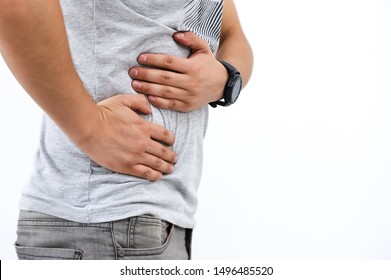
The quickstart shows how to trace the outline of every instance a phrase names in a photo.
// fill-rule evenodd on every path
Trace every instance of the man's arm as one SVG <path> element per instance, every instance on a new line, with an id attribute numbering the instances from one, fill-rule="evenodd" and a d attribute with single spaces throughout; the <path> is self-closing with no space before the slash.
<path id="1" fill-rule="evenodd" d="M 224 0 L 224 5 L 221 34 L 220 45 L 216 57 L 212 54 L 207 43 L 192 32 L 176 33 L 173 37 L 175 41 L 191 49 L 191 55 L 186 59 L 168 55 L 147 53 L 139 55 L 138 62 L 142 65 L 150 66 L 148 68 L 140 67 L 134 67 L 128 72 L 134 80 L 132 86 L 137 92 L 147 94 L 149 100 L 153 105 L 165 109 L 177 110 L 186 112 L 195 110 L 211 102 L 221 99 L 228 76 L 226 69 L 218 60 L 224 60 L 235 66 L 241 72 L 244 87 L 247 83 L 252 72 L 253 58 L 252 51 L 242 29 L 233 0 Z"/>
<path id="2" fill-rule="evenodd" d="M 49 0 L 36 0 L 32 1 L 18 0 L 0 0 L 0 51 L 5 61 L 19 82 L 27 92 L 70 138 L 74 143 L 99 164 L 117 172 L 129 174 L 152 180 L 160 179 L 163 173 L 170 173 L 176 160 L 176 154 L 153 139 L 172 145 L 174 141 L 174 135 L 164 128 L 148 122 L 136 114 L 133 110 L 146 114 L 151 113 L 146 98 L 141 95 L 118 95 L 96 104 L 89 95 L 77 74 L 72 61 L 68 43 L 61 9 L 59 1 Z"/>
<path id="3" fill-rule="evenodd" d="M 248 42 L 242 29 L 240 22 L 233 0 L 224 0 L 224 5 L 222 27 L 221 32 L 220 45 L 216 57 L 219 60 L 226 61 L 235 66 L 241 73 L 243 80 L 243 88 L 248 82 L 251 75 L 253 64 L 253 55 L 251 47 Z"/>

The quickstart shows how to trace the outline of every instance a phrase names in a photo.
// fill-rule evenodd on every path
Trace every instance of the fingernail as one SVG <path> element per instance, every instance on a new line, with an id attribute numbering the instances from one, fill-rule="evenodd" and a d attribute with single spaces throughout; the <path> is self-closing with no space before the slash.
<path id="1" fill-rule="evenodd" d="M 138 59 L 140 63 L 141 62 L 146 62 L 147 60 L 147 56 L 145 55 L 140 55 Z"/>
<path id="2" fill-rule="evenodd" d="M 141 83 L 138 81 L 133 81 L 133 88 L 138 89 L 142 88 L 141 87 Z"/>
<path id="3" fill-rule="evenodd" d="M 152 96 L 148 96 L 149 101 L 153 103 L 154 102 L 156 101 L 156 97 Z"/>
<path id="4" fill-rule="evenodd" d="M 133 68 L 130 70 L 130 74 L 132 77 L 136 77 L 137 76 L 139 71 L 137 70 L 139 69 Z"/>
<path id="5" fill-rule="evenodd" d="M 184 38 L 185 34 L 184 36 L 184 33 L 180 32 L 178 32 L 174 35 L 179 38 Z"/>

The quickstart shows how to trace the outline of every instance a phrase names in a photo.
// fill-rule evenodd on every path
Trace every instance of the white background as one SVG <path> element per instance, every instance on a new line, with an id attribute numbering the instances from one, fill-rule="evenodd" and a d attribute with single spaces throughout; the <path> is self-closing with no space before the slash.
<path id="1" fill-rule="evenodd" d="M 209 127 L 206 139 L 204 173 L 199 192 L 199 209 L 196 216 L 198 223 L 194 232 L 193 255 L 194 259 L 391 259 L 391 5 L 391 1 L 371 0 L 273 0 L 263 1 L 237 0 L 236 4 L 246 33 L 253 47 L 255 62 L 252 80 L 243 92 L 237 104 L 231 107 L 211 110 Z M 13 247 L 20 193 L 29 176 L 39 135 L 41 111 L 17 83 L 0 58 L 0 170 L 1 174 L 0 195 L 0 259 L 16 259 Z"/>

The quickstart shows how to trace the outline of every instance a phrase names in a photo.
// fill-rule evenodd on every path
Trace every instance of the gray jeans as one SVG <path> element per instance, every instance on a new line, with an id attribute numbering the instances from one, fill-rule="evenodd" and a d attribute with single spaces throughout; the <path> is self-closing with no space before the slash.
<path id="1" fill-rule="evenodd" d="M 192 230 L 178 227 L 170 223 L 148 215 L 144 215 L 111 222 L 85 224 L 66 220 L 40 213 L 27 211 L 20 211 L 17 232 L 17 240 L 15 244 L 16 252 L 19 259 L 62 259 L 71 259 L 75 260 L 88 259 L 102 260 L 106 259 L 117 260 L 186 259 L 190 259 Z"/>

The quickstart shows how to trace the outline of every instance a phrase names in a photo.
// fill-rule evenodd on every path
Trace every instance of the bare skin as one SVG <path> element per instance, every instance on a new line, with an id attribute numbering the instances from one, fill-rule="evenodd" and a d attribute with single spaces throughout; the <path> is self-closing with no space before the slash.
<path id="1" fill-rule="evenodd" d="M 172 172 L 176 157 L 175 153 L 157 141 L 160 141 L 170 146 L 175 142 L 174 135 L 165 128 L 148 122 L 144 120 L 133 111 L 145 114 L 151 113 L 147 100 L 143 95 L 118 95 L 96 104 L 89 95 L 75 69 L 71 57 L 62 14 L 59 1 L 47 0 L 26 1 L 22 0 L 0 0 L 0 52 L 14 75 L 27 92 L 35 101 L 56 123 L 69 137 L 72 141 L 92 159 L 102 166 L 117 172 L 128 174 L 151 180 L 158 180 L 162 178 L 163 174 Z"/>
<path id="2" fill-rule="evenodd" d="M 187 112 L 195 110 L 211 102 L 221 99 L 228 76 L 227 72 L 219 60 L 224 60 L 235 66 L 241 72 L 244 87 L 251 76 L 253 57 L 251 49 L 244 34 L 234 5 L 233 0 L 225 0 L 220 44 L 216 57 L 211 52 L 207 43 L 192 32 L 178 32 L 173 35 L 173 39 L 178 43 L 191 48 L 191 54 L 187 59 L 164 54 L 155 54 L 149 53 L 141 54 L 138 58 L 138 63 L 149 67 L 133 67 L 128 73 L 133 79 L 132 86 L 137 92 L 147 94 L 150 102 L 156 107 Z"/>
<path id="3" fill-rule="evenodd" d="M 135 113 L 151 114 L 146 97 L 142 95 L 117 95 L 96 104 L 89 95 L 74 67 L 71 57 L 59 1 L 47 0 L 0 0 L 0 53 L 19 82 L 33 99 L 68 136 L 76 145 L 98 164 L 117 172 L 132 175 L 150 180 L 160 180 L 164 174 L 172 172 L 178 156 L 165 145 L 172 146 L 175 140 L 173 134 L 165 128 L 146 121 Z M 193 51 L 187 60 L 162 54 L 143 54 L 137 58 L 141 64 L 161 69 L 147 69 L 139 67 L 130 70 L 130 75 L 135 78 L 133 86 L 138 92 L 147 93 L 149 101 L 157 107 L 188 112 L 221 98 L 227 78 L 227 72 L 217 59 L 228 61 L 240 70 L 246 83 L 250 76 L 252 65 L 252 56 L 251 49 L 242 31 L 232 0 L 225 1 L 220 47 L 216 59 L 203 40 L 191 33 L 179 33 L 174 35 L 174 39 L 179 43 L 189 47 Z"/>

